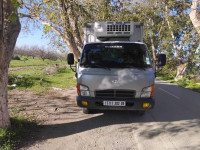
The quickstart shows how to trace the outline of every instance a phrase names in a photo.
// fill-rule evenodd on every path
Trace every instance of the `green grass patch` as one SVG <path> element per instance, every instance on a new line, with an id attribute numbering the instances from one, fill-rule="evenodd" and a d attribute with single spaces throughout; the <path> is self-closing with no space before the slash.
<path id="1" fill-rule="evenodd" d="M 17 146 L 21 143 L 24 138 L 28 136 L 28 134 L 34 130 L 37 126 L 37 122 L 32 119 L 31 117 L 26 117 L 18 116 L 16 117 L 12 117 L 11 120 L 11 128 L 9 129 L 1 129 L 0 127 L 0 150 L 9 150 L 16 149 Z"/>
<path id="2" fill-rule="evenodd" d="M 176 82 L 175 83 L 180 86 L 183 87 L 190 89 L 197 92 L 200 92 L 200 84 L 197 84 L 195 81 L 186 79 L 187 78 L 184 78 Z"/>
<path id="3" fill-rule="evenodd" d="M 8 89 L 11 90 L 15 88 L 24 90 L 28 90 L 38 92 L 42 92 L 49 89 L 53 87 L 60 88 L 68 88 L 75 85 L 76 84 L 76 80 L 74 78 L 74 72 L 70 71 L 72 70 L 60 67 L 59 69 L 59 66 L 64 66 L 66 65 L 66 61 L 57 60 L 55 61 L 47 59 L 44 60 L 44 61 L 38 58 L 26 57 L 20 57 L 20 60 L 12 60 L 10 64 L 10 68 L 14 67 L 17 68 L 13 70 L 11 75 L 10 73 L 9 76 L 9 82 Z M 10 86 L 16 83 L 16 87 Z"/>
<path id="4" fill-rule="evenodd" d="M 164 80 L 169 82 L 173 82 L 174 80 L 174 76 L 169 74 L 159 73 L 156 74 L 158 79 Z"/>
<path id="5" fill-rule="evenodd" d="M 193 91 L 200 92 L 200 84 L 196 83 L 194 80 L 190 80 L 186 78 L 183 78 L 177 81 L 174 80 L 174 76 L 168 74 L 158 73 L 157 74 L 157 78 L 163 80 L 164 80 L 168 82 L 173 83 L 182 87 L 193 90 Z"/>
<path id="6" fill-rule="evenodd" d="M 30 68 L 32 69 L 27 68 L 22 71 L 16 71 L 9 75 L 9 85 L 15 84 L 17 85 L 16 87 L 17 89 L 28 90 L 38 92 L 42 92 L 49 89 L 53 87 L 60 88 L 68 88 L 75 85 L 76 83 L 76 81 L 74 77 L 74 72 L 70 70 L 72 69 L 65 68 L 47 67 L 48 68 L 42 67 L 37 67 L 33 68 Z"/>
<path id="7" fill-rule="evenodd" d="M 56 60 L 57 61 L 46 59 L 43 61 L 42 59 L 38 58 L 37 57 L 33 59 L 32 57 L 26 57 L 22 56 L 21 58 L 20 56 L 20 60 L 11 60 L 10 66 L 9 66 L 10 68 L 19 67 L 34 66 L 45 66 L 53 64 L 56 64 L 61 65 L 59 64 L 65 65 L 66 63 L 66 61 Z"/>

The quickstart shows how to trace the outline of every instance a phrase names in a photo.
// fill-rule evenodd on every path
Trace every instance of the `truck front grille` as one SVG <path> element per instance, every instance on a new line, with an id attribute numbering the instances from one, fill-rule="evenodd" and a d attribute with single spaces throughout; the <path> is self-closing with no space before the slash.
<path id="1" fill-rule="evenodd" d="M 105 98 L 103 97 L 112 98 L 135 98 L 135 91 L 133 90 L 97 90 L 99 91 L 95 91 L 95 97 L 100 97 Z"/>

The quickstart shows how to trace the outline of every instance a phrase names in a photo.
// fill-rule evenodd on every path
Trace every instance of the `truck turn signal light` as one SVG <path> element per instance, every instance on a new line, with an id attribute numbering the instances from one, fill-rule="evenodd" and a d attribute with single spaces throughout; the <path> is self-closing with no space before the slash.
<path id="1" fill-rule="evenodd" d="M 80 84 L 77 84 L 76 87 L 77 89 L 77 93 L 79 97 L 80 95 Z"/>
<path id="2" fill-rule="evenodd" d="M 155 85 L 153 85 L 152 88 L 151 92 L 151 96 L 150 97 L 152 98 L 154 94 L 155 88 L 156 90 Z"/>
<path id="3" fill-rule="evenodd" d="M 149 108 L 150 107 L 150 103 L 143 103 L 143 108 Z"/>
<path id="4" fill-rule="evenodd" d="M 88 102 L 86 101 L 81 101 L 82 105 L 84 106 L 88 106 Z"/>

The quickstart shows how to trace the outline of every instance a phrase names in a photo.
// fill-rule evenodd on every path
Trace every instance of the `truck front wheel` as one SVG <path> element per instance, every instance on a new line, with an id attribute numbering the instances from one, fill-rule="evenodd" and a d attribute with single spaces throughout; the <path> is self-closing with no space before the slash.
<path id="1" fill-rule="evenodd" d="M 140 117 L 141 116 L 145 115 L 146 110 L 138 110 L 137 113 Z"/>
<path id="2" fill-rule="evenodd" d="M 91 112 L 91 110 L 87 108 L 83 108 L 83 113 L 86 114 L 90 114 Z"/>

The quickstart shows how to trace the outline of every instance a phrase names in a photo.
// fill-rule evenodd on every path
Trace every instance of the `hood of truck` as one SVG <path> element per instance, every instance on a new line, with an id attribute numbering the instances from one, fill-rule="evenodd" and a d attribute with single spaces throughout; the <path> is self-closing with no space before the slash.
<path id="1" fill-rule="evenodd" d="M 77 81 L 79 84 L 87 86 L 91 92 L 93 92 L 97 90 L 116 89 L 130 90 L 134 90 L 139 94 L 142 90 L 145 86 L 146 87 L 150 86 L 154 84 L 154 73 L 152 68 L 145 69 L 109 69 L 111 70 L 100 68 L 83 68 L 79 67 L 78 72 L 78 76 Z"/>

